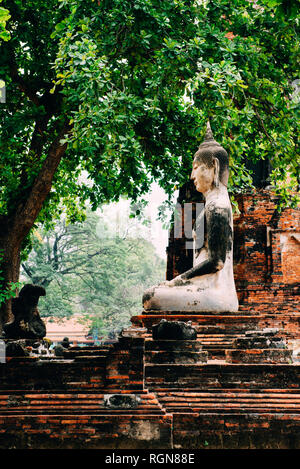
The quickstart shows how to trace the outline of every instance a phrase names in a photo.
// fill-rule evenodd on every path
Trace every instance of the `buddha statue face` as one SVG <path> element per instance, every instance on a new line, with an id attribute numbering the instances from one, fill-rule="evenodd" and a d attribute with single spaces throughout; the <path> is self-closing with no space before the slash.
<path id="1" fill-rule="evenodd" d="M 193 163 L 193 167 L 191 175 L 191 178 L 193 181 L 197 191 L 205 194 L 215 186 L 218 184 L 218 179 L 219 167 L 217 159 L 213 157 L 212 161 L 206 161 L 202 159 L 195 157 Z"/>
<path id="2" fill-rule="evenodd" d="M 208 121 L 205 137 L 194 156 L 193 167 L 191 178 L 193 180 L 197 190 L 204 194 L 213 186 L 218 187 L 220 182 L 227 188 L 229 173 L 229 166 L 228 155 L 226 151 L 219 143 L 215 141 Z"/>

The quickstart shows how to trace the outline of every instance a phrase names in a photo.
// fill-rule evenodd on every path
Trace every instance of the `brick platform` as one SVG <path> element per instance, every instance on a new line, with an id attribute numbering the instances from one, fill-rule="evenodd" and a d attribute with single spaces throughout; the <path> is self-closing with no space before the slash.
<path id="1" fill-rule="evenodd" d="M 171 440 L 172 416 L 167 414 L 153 393 L 149 393 L 144 385 L 144 339 L 136 338 L 121 338 L 117 343 L 107 349 L 99 347 L 83 349 L 75 347 L 66 352 L 64 358 L 8 358 L 6 364 L 0 364 L 0 448 L 130 448 L 134 449 L 147 448 L 171 448 Z M 125 406 L 108 407 L 104 397 L 109 394 L 121 397 L 136 396 L 138 404 L 131 407 Z"/>
<path id="2" fill-rule="evenodd" d="M 169 343 L 179 341 L 153 341 L 149 335 L 145 338 L 123 338 L 109 349 L 93 348 L 86 350 L 74 348 L 65 353 L 68 358 L 50 359 L 13 358 L 0 365 L 0 448 L 161 448 L 211 448 L 254 447 L 260 448 L 279 447 L 287 448 L 300 447 L 299 431 L 300 399 L 300 364 L 230 364 L 222 360 L 210 360 L 206 363 L 199 363 L 192 359 L 189 363 L 172 363 L 173 357 L 168 357 Z M 106 394 L 138 398 L 137 405 L 131 408 L 121 407 L 107 407 L 105 400 Z M 202 352 L 199 341 L 182 341 L 181 348 L 187 355 Z M 155 363 L 155 352 L 164 354 L 163 363 Z"/>

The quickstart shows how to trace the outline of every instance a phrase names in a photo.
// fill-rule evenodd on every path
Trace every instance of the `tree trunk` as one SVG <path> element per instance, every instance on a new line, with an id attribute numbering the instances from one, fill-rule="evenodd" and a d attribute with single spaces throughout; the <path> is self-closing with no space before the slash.
<path id="1" fill-rule="evenodd" d="M 0 239 L 0 249 L 3 253 L 3 258 L 1 264 L 1 277 L 3 277 L 3 282 L 1 286 L 5 289 L 9 286 L 10 282 L 17 282 L 19 278 L 20 264 L 20 245 L 14 239 L 8 238 Z M 0 308 L 1 320 L 0 329 L 2 329 L 3 324 L 4 324 L 13 318 L 11 311 L 11 299 L 1 304 Z"/>
<path id="2" fill-rule="evenodd" d="M 0 252 L 1 256 L 0 263 L 0 276 L 4 280 L 0 280 L 0 286 L 2 291 L 8 287 L 10 282 L 17 282 L 19 278 L 21 245 L 23 241 L 30 231 L 42 207 L 45 200 L 51 189 L 53 177 L 60 161 L 66 150 L 67 144 L 61 144 L 60 141 L 69 131 L 69 126 L 65 125 L 50 146 L 48 154 L 39 173 L 32 186 L 31 191 L 26 201 L 21 204 L 10 217 L 0 216 Z M 3 324 L 12 318 L 11 307 L 11 299 L 0 305 L 0 331 L 1 333 Z"/>
<path id="3" fill-rule="evenodd" d="M 9 286 L 10 282 L 17 282 L 19 278 L 20 264 L 20 242 L 15 236 L 11 221 L 8 217 L 1 216 L 0 219 L 0 286 L 2 291 L 5 290 Z M 0 333 L 2 330 L 2 325 L 12 319 L 11 306 L 11 300 L 9 300 L 0 304 Z"/>

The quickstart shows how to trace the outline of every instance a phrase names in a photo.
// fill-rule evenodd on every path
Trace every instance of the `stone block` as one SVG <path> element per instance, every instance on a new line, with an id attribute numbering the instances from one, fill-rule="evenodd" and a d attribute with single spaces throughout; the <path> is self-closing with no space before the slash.
<path id="1" fill-rule="evenodd" d="M 138 395 L 134 394 L 105 394 L 104 397 L 104 406 L 108 408 L 115 409 L 133 409 L 137 407 L 140 403 L 141 399 Z"/>
<path id="2" fill-rule="evenodd" d="M 166 319 L 162 319 L 159 324 L 153 326 L 152 330 L 153 340 L 196 340 L 197 336 L 197 330 L 193 327 L 191 322 L 175 321 L 167 321 Z"/>

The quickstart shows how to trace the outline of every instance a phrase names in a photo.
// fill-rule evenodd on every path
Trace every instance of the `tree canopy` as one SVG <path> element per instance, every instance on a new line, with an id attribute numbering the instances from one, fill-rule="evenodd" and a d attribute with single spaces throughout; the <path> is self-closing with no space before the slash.
<path id="1" fill-rule="evenodd" d="M 134 198 L 148 190 L 151 179 L 157 179 L 167 192 L 172 192 L 174 185 L 185 181 L 190 168 L 190 159 L 203 135 L 206 119 L 210 117 L 215 136 L 230 152 L 232 171 L 231 185 L 238 187 L 251 181 L 244 167 L 245 159 L 271 158 L 276 181 L 285 178 L 287 167 L 292 175 L 296 173 L 296 111 L 289 98 L 292 91 L 290 84 L 297 76 L 297 56 L 298 50 L 296 13 L 292 2 L 235 0 L 203 1 L 114 0 L 104 1 L 68 0 L 32 1 L 8 0 L 4 2 L 12 17 L 8 23 L 11 40 L 2 46 L 1 76 L 7 83 L 8 101 L 1 114 L 1 213 L 10 213 L 26 197 L 54 139 L 64 125 L 72 129 L 66 138 L 71 144 L 54 177 L 53 188 L 39 218 L 49 218 L 61 197 L 70 214 L 74 211 L 74 196 L 79 199 L 90 198 L 94 204 L 117 199 L 124 194 Z M 78 175 L 84 168 L 93 184 L 78 183 Z"/>
<path id="2" fill-rule="evenodd" d="M 0 43 L 0 80 L 6 81 L 7 103 L 1 104 L 0 177 L 0 249 L 4 249 L 7 257 L 3 265 L 5 282 L 16 281 L 20 260 L 16 252 L 21 249 L 36 221 L 50 223 L 65 207 L 70 221 L 80 218 L 85 200 L 89 199 L 94 207 L 124 195 L 136 200 L 149 190 L 151 182 L 155 180 L 170 194 L 189 177 L 192 156 L 203 136 L 208 117 L 216 139 L 229 151 L 231 169 L 230 188 L 232 192 L 251 186 L 251 175 L 246 166 L 247 160 L 269 159 L 273 169 L 271 178 L 286 204 L 289 196 L 288 186 L 283 184 L 288 172 L 293 184 L 298 173 L 297 148 L 297 128 L 298 108 L 291 99 L 293 80 L 297 78 L 298 37 L 299 23 L 295 1 L 267 0 L 172 0 L 164 2 L 159 0 L 4 0 L 0 12 L 1 39 L 10 39 Z"/>
<path id="3" fill-rule="evenodd" d="M 66 100 L 72 106 L 77 103 L 78 111 L 73 112 L 72 122 L 74 126 L 71 142 L 82 153 L 89 152 L 87 168 L 95 183 L 91 197 L 96 201 L 115 198 L 123 188 L 129 196 L 134 197 L 149 187 L 149 177 L 155 177 L 169 194 L 173 191 L 174 185 L 185 181 L 190 171 L 191 159 L 197 144 L 203 136 L 204 123 L 210 117 L 216 138 L 231 154 L 231 191 L 251 186 L 251 176 L 244 166 L 247 160 L 269 159 L 273 168 L 272 181 L 285 199 L 288 194 L 279 183 L 285 180 L 287 172 L 295 178 L 299 168 L 297 158 L 297 109 L 291 101 L 291 83 L 298 73 L 297 59 L 299 50 L 297 35 L 298 22 L 296 4 L 272 0 L 250 2 L 246 0 L 225 1 L 178 1 L 165 2 L 140 0 L 133 2 L 129 1 L 102 3 L 85 5 L 76 1 L 62 2 L 72 10 L 70 16 L 57 26 L 53 37 L 60 36 L 59 51 L 56 61 L 57 84 L 63 86 Z M 111 181 L 107 192 L 103 191 L 103 179 Z M 102 154 L 95 166 L 94 154 Z"/>

